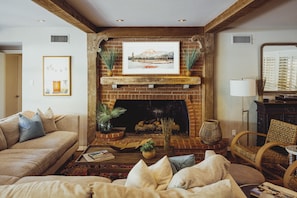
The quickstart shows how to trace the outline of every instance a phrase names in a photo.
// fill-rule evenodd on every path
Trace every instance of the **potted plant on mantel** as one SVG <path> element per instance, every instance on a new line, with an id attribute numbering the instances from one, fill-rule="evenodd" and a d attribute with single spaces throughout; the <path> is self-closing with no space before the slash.
<path id="1" fill-rule="evenodd" d="M 101 103 L 99 103 L 97 109 L 97 115 L 96 119 L 98 124 L 98 128 L 102 133 L 106 133 L 110 132 L 112 128 L 111 119 L 116 118 L 125 113 L 127 109 L 121 107 L 117 107 L 112 109 L 109 108 L 108 105 Z"/>
<path id="2" fill-rule="evenodd" d="M 117 50 L 116 52 L 115 48 L 109 50 L 105 48 L 100 51 L 99 50 L 99 54 L 102 60 L 105 64 L 107 68 L 107 74 L 108 76 L 112 76 L 113 74 L 112 69 L 113 71 L 113 67 L 118 55 Z"/>
<path id="3" fill-rule="evenodd" d="M 191 76 L 191 69 L 194 64 L 199 58 L 201 53 L 200 49 L 195 49 L 191 51 L 188 49 L 185 53 L 185 58 L 186 70 L 187 68 L 186 74 L 187 76 Z"/>
<path id="4" fill-rule="evenodd" d="M 155 144 L 154 141 L 151 139 L 149 140 L 140 147 L 140 151 L 141 151 L 144 158 L 147 159 L 151 159 L 155 157 L 156 153 L 155 146 L 154 148 Z"/>

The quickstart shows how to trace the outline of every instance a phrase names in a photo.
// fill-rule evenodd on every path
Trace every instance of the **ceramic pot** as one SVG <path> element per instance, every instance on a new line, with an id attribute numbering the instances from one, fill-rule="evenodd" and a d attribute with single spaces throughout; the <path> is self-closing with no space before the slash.
<path id="1" fill-rule="evenodd" d="M 199 132 L 199 135 L 203 143 L 210 145 L 215 144 L 218 142 L 222 139 L 222 135 L 220 127 L 219 122 L 218 120 L 208 119 L 209 120 L 205 120 L 202 125 Z"/>
<path id="2" fill-rule="evenodd" d="M 143 151 L 142 154 L 145 159 L 151 159 L 155 157 L 156 153 L 155 149 L 151 151 Z"/>

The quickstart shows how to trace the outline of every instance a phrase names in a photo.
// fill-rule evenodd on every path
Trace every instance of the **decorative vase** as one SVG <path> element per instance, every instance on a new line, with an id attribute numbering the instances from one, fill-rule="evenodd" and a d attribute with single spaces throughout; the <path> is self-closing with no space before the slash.
<path id="1" fill-rule="evenodd" d="M 186 71 L 186 76 L 191 76 L 191 71 L 189 70 Z"/>
<path id="2" fill-rule="evenodd" d="M 112 129 L 112 125 L 110 121 L 110 120 L 104 123 L 100 123 L 98 124 L 98 128 L 101 133 L 109 133 Z"/>
<path id="3" fill-rule="evenodd" d="M 111 70 L 107 70 L 107 75 L 109 76 L 113 76 L 113 71 Z"/>
<path id="4" fill-rule="evenodd" d="M 145 159 L 150 159 L 154 158 L 156 154 L 156 150 L 154 149 L 150 151 L 143 151 L 142 154 Z"/>
<path id="5" fill-rule="evenodd" d="M 170 142 L 171 136 L 169 133 L 168 135 L 164 135 L 164 150 L 167 154 L 169 152 L 170 148 Z"/>
<path id="6" fill-rule="evenodd" d="M 200 137 L 203 143 L 210 145 L 216 144 L 218 142 L 222 139 L 222 135 L 220 127 L 219 122 L 218 120 L 208 119 L 204 121 L 200 129 L 199 134 Z"/>

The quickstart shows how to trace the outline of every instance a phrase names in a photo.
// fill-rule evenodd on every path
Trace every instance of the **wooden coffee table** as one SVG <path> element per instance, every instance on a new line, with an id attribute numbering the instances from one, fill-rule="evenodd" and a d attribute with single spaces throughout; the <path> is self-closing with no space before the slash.
<path id="1" fill-rule="evenodd" d="M 174 150 L 173 146 L 167 154 L 163 149 L 163 147 L 156 147 L 156 156 L 152 159 L 144 159 L 140 151 L 138 150 L 127 152 L 117 151 L 107 146 L 89 145 L 85 151 L 80 155 L 76 161 L 75 160 L 76 165 L 82 166 L 86 166 L 88 169 L 88 175 L 93 172 L 104 173 L 128 173 L 135 164 L 141 159 L 143 159 L 145 163 L 149 166 L 155 163 L 159 160 L 166 155 L 169 156 L 173 156 L 174 154 Z M 83 154 L 96 151 L 100 151 L 98 150 L 107 150 L 112 153 L 115 157 L 115 159 L 108 160 L 100 162 L 88 162 L 83 156 Z"/>

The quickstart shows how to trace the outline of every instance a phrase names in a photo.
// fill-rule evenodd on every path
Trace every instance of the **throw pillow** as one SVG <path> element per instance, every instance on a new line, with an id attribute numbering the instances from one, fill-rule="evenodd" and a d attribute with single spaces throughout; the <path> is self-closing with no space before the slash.
<path id="1" fill-rule="evenodd" d="M 214 183 L 225 178 L 228 173 L 230 165 L 230 163 L 224 156 L 216 154 L 216 155 L 211 156 L 199 163 L 191 167 L 184 168 L 174 175 L 168 186 L 168 188 L 180 188 L 187 189 L 195 187 L 201 187 L 210 184 Z"/>
<path id="2" fill-rule="evenodd" d="M 19 142 L 23 142 L 28 140 L 43 136 L 45 135 L 42 123 L 40 116 L 39 116 L 37 112 L 32 118 L 33 119 L 30 119 L 26 117 L 21 114 L 19 114 L 19 123 L 20 133 Z"/>
<path id="3" fill-rule="evenodd" d="M 173 174 L 172 173 L 171 165 L 169 161 L 167 156 L 164 156 L 164 157 L 154 164 L 148 167 L 154 177 L 156 182 L 157 182 L 157 186 L 156 191 L 168 189 L 167 188 L 167 187 L 171 179 Z"/>
<path id="4" fill-rule="evenodd" d="M 18 142 L 20 133 L 19 131 L 19 127 L 18 122 L 19 124 L 19 119 L 17 114 L 15 114 L 13 115 L 8 117 L 2 120 L 1 119 L 0 126 L 1 128 L 6 140 L 7 148 L 11 147 L 13 145 Z"/>
<path id="5" fill-rule="evenodd" d="M 39 109 L 37 109 L 37 111 L 39 114 L 41 118 L 44 129 L 45 132 L 47 133 L 52 132 L 57 130 L 57 127 L 55 123 L 55 119 L 54 114 L 51 108 L 49 107 L 47 111 L 44 113 Z"/>
<path id="6" fill-rule="evenodd" d="M 146 188 L 150 189 L 155 190 L 157 186 L 157 184 L 155 180 L 153 175 L 151 173 L 145 162 L 141 159 L 130 171 L 127 177 L 127 182 L 126 180 L 125 186 L 132 187 L 142 188 Z"/>
<path id="7" fill-rule="evenodd" d="M 195 155 L 193 154 L 188 154 L 190 155 L 185 155 L 179 156 L 169 157 L 169 160 L 171 164 L 171 169 L 172 167 L 173 174 L 177 173 L 178 171 L 184 168 L 193 166 L 194 164 L 195 166 Z"/>

